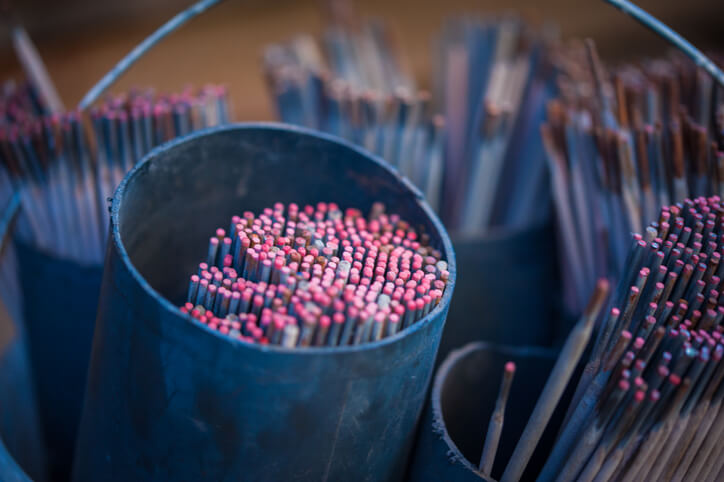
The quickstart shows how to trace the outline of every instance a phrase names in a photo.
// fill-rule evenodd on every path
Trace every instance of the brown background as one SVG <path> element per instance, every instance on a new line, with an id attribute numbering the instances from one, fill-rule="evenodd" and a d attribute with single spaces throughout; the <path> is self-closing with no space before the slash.
<path id="1" fill-rule="evenodd" d="M 122 91 L 132 85 L 143 86 L 153 85 L 162 90 L 177 90 L 190 83 L 221 82 L 229 85 L 236 120 L 273 119 L 260 69 L 260 48 L 269 42 L 280 41 L 302 31 L 318 32 L 321 27 L 320 1 L 256 0 L 228 0 L 168 38 L 131 69 L 113 89 Z M 75 105 L 91 85 L 96 81 L 136 44 L 174 13 L 192 2 L 175 0 L 75 0 L 65 1 L 28 0 L 13 3 L 14 15 L 25 24 L 43 57 L 67 107 Z M 590 36 L 595 39 L 604 58 L 618 59 L 665 52 L 667 47 L 659 38 L 601 0 L 515 0 L 511 1 L 473 0 L 416 1 L 411 0 L 368 0 L 357 2 L 359 13 L 383 17 L 398 30 L 403 50 L 409 57 L 419 84 L 428 84 L 431 39 L 446 15 L 464 12 L 490 12 L 516 10 L 532 16 L 557 21 L 564 36 Z M 642 0 L 638 3 L 703 48 L 715 48 L 723 43 L 724 3 L 720 0 Z M 10 47 L 7 22 L 0 27 L 0 78 L 19 75 L 19 68 Z"/>

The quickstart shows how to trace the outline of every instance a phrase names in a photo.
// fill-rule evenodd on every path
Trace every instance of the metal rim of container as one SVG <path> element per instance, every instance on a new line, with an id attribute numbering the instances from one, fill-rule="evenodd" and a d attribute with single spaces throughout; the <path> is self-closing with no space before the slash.
<path id="1" fill-rule="evenodd" d="M 450 304 L 456 279 L 456 261 L 452 242 L 444 226 L 425 200 L 418 188 L 379 157 L 345 140 L 329 134 L 303 127 L 273 122 L 241 122 L 200 130 L 172 140 L 153 149 L 125 175 L 115 192 L 111 201 L 111 221 L 112 239 L 123 263 L 144 291 L 159 302 L 163 310 L 195 324 L 202 331 L 225 340 L 233 345 L 257 350 L 263 353 L 279 353 L 301 355 L 316 355 L 326 353 L 342 353 L 376 349 L 396 342 L 408 335 L 412 334 L 431 322 L 444 309 Z M 378 341 L 357 345 L 322 347 L 290 348 L 274 345 L 263 345 L 245 342 L 231 338 L 192 320 L 189 315 L 182 314 L 176 306 L 149 284 L 132 263 L 121 238 L 119 223 L 119 216 L 126 187 L 133 179 L 137 172 L 143 169 L 160 153 L 207 135 L 220 132 L 263 128 L 291 132 L 320 139 L 326 142 L 335 143 L 364 157 L 377 165 L 402 184 L 414 197 L 423 214 L 429 218 L 441 241 L 450 275 L 444 294 L 439 304 L 426 316 L 411 326 L 393 335 Z"/>

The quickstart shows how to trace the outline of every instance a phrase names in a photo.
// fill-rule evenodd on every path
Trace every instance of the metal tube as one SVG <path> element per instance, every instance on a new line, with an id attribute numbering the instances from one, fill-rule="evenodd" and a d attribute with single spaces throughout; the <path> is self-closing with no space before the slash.
<path id="1" fill-rule="evenodd" d="M 75 461 L 74 480 L 78 482 L 110 476 L 110 480 L 206 479 L 221 480 L 397 480 L 403 476 L 424 400 L 455 279 L 455 256 L 445 230 L 415 188 L 379 159 L 343 141 L 304 129 L 271 124 L 242 124 L 206 130 L 160 146 L 133 169 L 116 192 L 112 211 L 112 228 L 88 384 Z M 440 304 L 424 319 L 390 337 L 356 346 L 288 348 L 247 343 L 221 335 L 181 314 L 177 307 L 187 293 L 187 277 L 205 251 L 211 229 L 228 221 L 239 206 L 254 212 L 275 202 L 317 203 L 320 199 L 368 211 L 374 202 L 383 201 L 409 222 L 422 228 L 448 261 L 449 281 Z M 179 216 L 198 221 L 193 230 L 178 222 Z"/>
<path id="2" fill-rule="evenodd" d="M 556 359 L 557 353 L 554 349 L 534 347 L 521 347 L 475 342 L 451 352 L 437 370 L 431 394 L 423 415 L 408 480 L 418 482 L 474 482 L 498 480 L 523 430 Z M 482 435 L 496 402 L 496 391 L 504 366 L 509 360 L 516 364 L 516 378 L 511 387 L 500 444 L 491 476 L 485 476 L 476 468 L 483 443 Z M 559 412 L 544 436 L 543 443 L 551 447 L 563 413 Z M 531 462 L 532 474 L 541 468 L 547 454 L 536 453 Z"/>

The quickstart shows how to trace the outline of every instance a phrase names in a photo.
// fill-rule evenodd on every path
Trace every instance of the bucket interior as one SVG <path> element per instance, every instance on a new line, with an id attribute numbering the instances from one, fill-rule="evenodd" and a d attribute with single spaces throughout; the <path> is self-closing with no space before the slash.
<path id="1" fill-rule="evenodd" d="M 477 470 L 490 417 L 494 409 L 505 363 L 511 361 L 516 362 L 516 369 L 506 409 L 503 428 L 492 474 L 494 480 L 499 480 L 534 407 L 555 361 L 556 351 L 543 349 L 497 347 L 482 343 L 474 343 L 450 354 L 453 363 L 446 362 L 441 368 L 442 384 L 436 383 L 436 387 L 440 387 L 440 392 L 432 394 L 439 397 L 441 414 L 449 438 L 463 457 Z M 523 480 L 533 480 L 542 467 L 548 452 L 539 448 L 552 446 L 562 414 L 562 407 L 558 407 L 524 475 Z"/>
<path id="2" fill-rule="evenodd" d="M 185 301 L 188 277 L 205 257 L 209 238 L 219 226 L 228 229 L 231 217 L 248 210 L 257 213 L 277 202 L 305 205 L 320 202 L 336 202 L 341 208 L 356 207 L 367 213 L 375 201 L 385 202 L 387 213 L 395 213 L 429 236 L 431 245 L 442 251 L 450 266 L 451 277 L 454 269 L 451 249 L 445 249 L 441 225 L 422 202 L 417 190 L 372 155 L 343 141 L 302 129 L 271 124 L 241 124 L 196 133 L 154 150 L 124 181 L 115 195 L 122 197 L 116 206 L 118 234 L 132 264 L 152 287 L 175 305 Z"/>

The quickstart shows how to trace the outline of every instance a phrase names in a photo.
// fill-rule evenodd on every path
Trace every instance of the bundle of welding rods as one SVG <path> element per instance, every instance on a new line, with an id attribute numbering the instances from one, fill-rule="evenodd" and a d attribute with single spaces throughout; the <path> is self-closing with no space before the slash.
<path id="1" fill-rule="evenodd" d="M 505 481 L 519 480 L 546 425 L 587 345 L 592 340 L 581 377 L 573 382 L 576 389 L 556 441 L 538 480 L 574 481 L 643 480 L 720 480 L 724 474 L 724 456 L 720 442 L 724 429 L 724 339 L 724 299 L 722 295 L 724 274 L 724 204 L 719 196 L 691 199 L 663 208 L 643 235 L 635 234 L 621 281 L 611 297 L 612 309 L 598 323 L 595 336 L 591 338 L 591 328 L 608 290 L 606 282 L 599 280 L 591 303 L 569 337 L 501 479 Z M 500 432 L 512 371 L 507 365 L 496 410 L 486 439 L 480 470 L 488 475 Z"/>
<path id="2" fill-rule="evenodd" d="M 228 122 L 229 112 L 226 93 L 223 87 L 210 85 L 196 92 L 189 89 L 177 95 L 156 95 L 149 91 L 132 91 L 126 95 L 110 96 L 91 112 L 89 118 L 77 111 L 55 116 L 49 114 L 30 85 L 6 83 L 0 97 L 0 176 L 10 179 L 9 185 L 22 194 L 23 214 L 19 228 L 21 238 L 39 249 L 58 257 L 86 264 L 99 264 L 102 260 L 107 234 L 108 216 L 107 201 L 125 174 L 152 148 L 168 140 L 195 130 Z"/>
<path id="3" fill-rule="evenodd" d="M 548 119 L 541 130 L 549 162 L 558 221 L 559 241 L 565 256 L 561 257 L 566 305 L 571 314 L 580 312 L 598 277 L 620 280 L 631 232 L 641 232 L 655 217 L 660 207 L 698 196 L 724 195 L 724 146 L 722 141 L 724 97 L 716 98 L 713 79 L 688 59 L 676 54 L 665 60 L 652 60 L 620 67 L 607 76 L 591 41 L 573 45 L 556 59 L 562 73 L 558 81 L 560 98 L 548 103 Z"/>
<path id="4" fill-rule="evenodd" d="M 228 232 L 220 227 L 210 239 L 207 258 L 190 278 L 187 302 L 180 309 L 199 322 L 232 338 L 252 343 L 280 345 L 290 347 L 358 345 L 393 335 L 425 317 L 441 300 L 449 274 L 440 252 L 430 246 L 427 234 L 420 234 L 397 215 L 385 213 L 384 204 L 375 203 L 366 219 L 358 209 L 348 208 L 344 212 L 334 203 L 322 203 L 304 206 L 276 204 L 256 216 L 250 210 L 232 218 Z"/>
<path id="5" fill-rule="evenodd" d="M 394 45 L 392 33 L 382 22 L 372 20 L 351 25 L 340 21 L 333 22 L 323 34 L 321 47 L 310 35 L 300 35 L 285 44 L 273 45 L 266 48 L 263 57 L 265 74 L 281 121 L 314 128 L 342 137 L 379 155 L 386 161 L 395 166 L 425 192 L 433 208 L 438 207 L 441 186 L 444 143 L 444 122 L 441 116 L 431 116 L 430 93 L 415 90 L 413 79 L 402 69 L 402 63 Z"/>
<path id="6" fill-rule="evenodd" d="M 379 22 L 336 21 L 324 32 L 321 49 L 311 36 L 300 36 L 287 43 L 268 47 L 264 54 L 264 66 L 268 83 L 281 120 L 320 129 L 345 138 L 378 154 L 418 186 L 449 228 L 469 234 L 478 234 L 494 226 L 526 226 L 544 218 L 548 208 L 548 190 L 538 126 L 545 116 L 545 103 L 552 95 L 552 83 L 545 56 L 550 40 L 546 30 L 529 26 L 515 16 L 492 19 L 453 18 L 447 22 L 439 39 L 435 54 L 435 95 L 415 90 L 414 82 L 406 72 L 390 31 Z"/>

